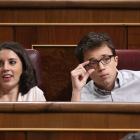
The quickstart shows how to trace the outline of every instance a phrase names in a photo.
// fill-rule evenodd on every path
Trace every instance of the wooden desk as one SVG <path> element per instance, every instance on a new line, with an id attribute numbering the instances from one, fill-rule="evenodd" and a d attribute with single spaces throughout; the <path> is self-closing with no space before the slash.
<path id="1" fill-rule="evenodd" d="M 136 132 L 140 130 L 140 103 L 125 103 L 91 102 L 74 103 L 72 102 L 46 102 L 48 103 L 42 102 L 25 102 L 21 103 L 15 102 L 9 103 L 0 103 L 0 137 L 4 138 L 4 140 L 19 138 L 24 140 L 28 139 L 29 140 L 37 139 L 44 140 L 48 139 L 51 140 L 61 140 L 65 139 L 70 140 L 82 140 L 86 139 L 87 140 L 92 138 L 96 140 L 102 140 L 100 139 L 108 140 L 114 138 L 111 140 L 117 140 L 123 138 L 127 134 L 131 132 Z"/>

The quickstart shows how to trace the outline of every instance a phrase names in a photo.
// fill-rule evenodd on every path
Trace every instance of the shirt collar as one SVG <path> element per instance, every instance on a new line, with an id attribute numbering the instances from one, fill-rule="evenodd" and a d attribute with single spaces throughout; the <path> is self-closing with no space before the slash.
<path id="1" fill-rule="evenodd" d="M 94 89 L 98 94 L 103 95 L 110 95 L 111 93 L 111 91 L 108 91 L 100 89 L 96 86 L 95 85 L 94 83 Z"/>
<path id="2" fill-rule="evenodd" d="M 117 70 L 117 74 L 118 72 L 116 80 L 117 78 L 118 82 L 119 86 L 121 87 L 123 83 L 123 78 L 121 73 L 119 73 L 121 72 Z"/>

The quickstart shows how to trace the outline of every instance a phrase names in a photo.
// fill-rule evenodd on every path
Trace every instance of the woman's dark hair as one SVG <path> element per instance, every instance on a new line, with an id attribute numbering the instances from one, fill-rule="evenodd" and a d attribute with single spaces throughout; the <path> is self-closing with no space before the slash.
<path id="1" fill-rule="evenodd" d="M 20 77 L 19 86 L 19 93 L 20 91 L 22 95 L 23 95 L 27 94 L 29 90 L 33 87 L 37 85 L 37 75 L 35 70 L 32 64 L 28 55 L 22 45 L 16 42 L 7 42 L 0 44 L 0 51 L 5 49 L 9 49 L 13 51 L 17 54 L 20 59 L 22 63 L 23 71 Z"/>
<path id="2" fill-rule="evenodd" d="M 84 59 L 84 52 L 88 50 L 93 49 L 100 47 L 105 44 L 105 45 L 109 46 L 108 47 L 112 52 L 114 56 L 116 55 L 115 51 L 115 47 L 114 47 L 113 43 L 108 35 L 105 33 L 89 32 L 91 33 L 89 33 L 82 38 L 80 42 L 79 41 L 77 48 L 76 46 L 75 52 L 76 56 L 80 63 L 83 63 Z"/>

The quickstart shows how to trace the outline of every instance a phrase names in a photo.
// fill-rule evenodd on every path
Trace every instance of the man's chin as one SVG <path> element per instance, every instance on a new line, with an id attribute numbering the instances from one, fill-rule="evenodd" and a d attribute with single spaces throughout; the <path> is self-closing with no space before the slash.
<path id="1" fill-rule="evenodd" d="M 100 84 L 94 83 L 95 85 L 96 86 L 100 89 L 105 90 L 111 87 L 110 84 L 111 86 L 110 82 L 107 81 L 103 82 L 103 80 Z"/>

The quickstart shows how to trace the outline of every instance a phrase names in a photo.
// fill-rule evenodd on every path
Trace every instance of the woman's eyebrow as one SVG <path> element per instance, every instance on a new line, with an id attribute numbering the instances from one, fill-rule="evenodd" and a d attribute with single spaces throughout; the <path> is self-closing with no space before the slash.
<path id="1" fill-rule="evenodd" d="M 8 60 L 18 60 L 15 58 L 11 58 Z"/>

